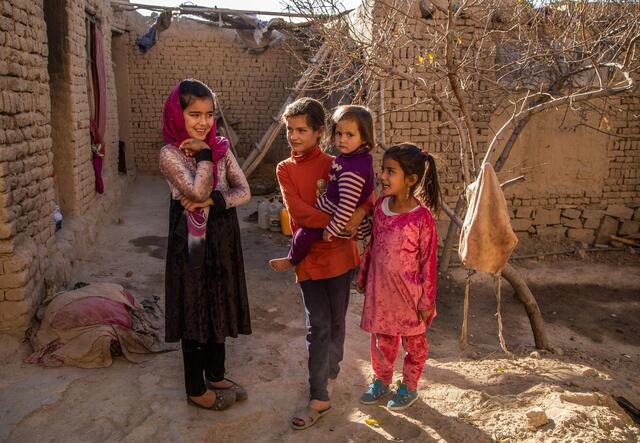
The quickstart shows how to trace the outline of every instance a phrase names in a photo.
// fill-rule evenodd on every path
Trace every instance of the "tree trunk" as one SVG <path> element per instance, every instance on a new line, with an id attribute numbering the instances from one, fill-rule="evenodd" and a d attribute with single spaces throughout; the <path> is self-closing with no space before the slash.
<path id="1" fill-rule="evenodd" d="M 446 237 L 444 242 L 443 251 L 438 264 L 438 270 L 443 273 L 448 270 L 452 249 L 453 242 L 459 229 L 458 225 L 452 220 L 449 225 Z M 457 202 L 454 210 L 456 215 L 460 217 L 460 214 L 464 208 L 465 201 L 462 195 L 460 195 Z"/>
<path id="2" fill-rule="evenodd" d="M 515 293 L 515 297 L 523 304 L 528 315 L 534 337 L 535 346 L 539 349 L 544 349 L 551 350 L 549 342 L 546 334 L 545 325 L 541 312 L 536 301 L 525 280 L 514 267 L 507 263 L 502 271 L 502 275 L 510 284 L 513 288 Z"/>

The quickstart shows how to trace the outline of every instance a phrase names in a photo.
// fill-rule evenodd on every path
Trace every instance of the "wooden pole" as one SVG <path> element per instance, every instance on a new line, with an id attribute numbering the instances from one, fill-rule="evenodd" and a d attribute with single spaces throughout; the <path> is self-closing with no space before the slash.
<path id="1" fill-rule="evenodd" d="M 287 106 L 297 99 L 301 95 L 308 83 L 329 54 L 329 47 L 324 43 L 318 51 L 315 57 L 313 64 L 307 68 L 292 90 L 283 104 L 277 116 L 262 137 L 260 141 L 247 157 L 247 158 L 241 166 L 247 178 L 253 173 L 268 152 L 283 126 L 282 116 Z"/>

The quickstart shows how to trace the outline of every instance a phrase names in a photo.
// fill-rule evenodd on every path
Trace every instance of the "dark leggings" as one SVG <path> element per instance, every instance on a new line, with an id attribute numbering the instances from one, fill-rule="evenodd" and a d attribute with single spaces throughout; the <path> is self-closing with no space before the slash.
<path id="1" fill-rule="evenodd" d="M 346 315 L 349 302 L 350 286 L 354 270 L 349 271 L 337 277 L 317 280 L 305 280 L 300 282 L 305 310 L 307 329 L 308 367 L 309 372 L 310 398 L 323 401 L 329 401 L 327 386 L 328 379 L 336 379 L 340 370 L 339 363 L 342 361 L 346 327 Z"/>
<path id="2" fill-rule="evenodd" d="M 207 389 L 205 384 L 204 377 L 211 382 L 216 382 L 224 380 L 225 368 L 225 343 L 216 343 L 211 340 L 204 344 L 196 341 L 186 339 L 182 339 L 182 349 L 184 366 L 185 382 L 185 388 L 188 396 L 199 396 L 204 394 Z"/>

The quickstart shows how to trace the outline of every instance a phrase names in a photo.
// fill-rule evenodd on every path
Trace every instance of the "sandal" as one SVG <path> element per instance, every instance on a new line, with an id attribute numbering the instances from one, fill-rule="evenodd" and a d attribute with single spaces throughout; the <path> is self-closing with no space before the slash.
<path id="1" fill-rule="evenodd" d="M 388 385 L 383 385 L 383 381 L 379 378 L 375 378 L 372 383 L 368 386 L 368 390 L 362 395 L 360 399 L 360 403 L 367 405 L 374 404 L 382 398 L 387 396 L 393 392 Z"/>
<path id="2" fill-rule="evenodd" d="M 414 403 L 418 399 L 418 395 L 417 390 L 413 391 L 409 391 L 406 384 L 402 383 L 399 383 L 396 393 L 391 400 L 387 403 L 387 409 L 394 411 L 401 411 L 406 409 Z"/>
<path id="3" fill-rule="evenodd" d="M 310 427 L 315 424 L 318 420 L 320 418 L 326 414 L 331 410 L 331 406 L 323 410 L 318 410 L 308 407 L 307 407 L 297 412 L 292 418 L 290 424 L 293 430 L 301 430 L 306 429 Z M 297 419 L 301 421 L 305 424 L 300 425 L 293 422 Z"/>
<path id="4" fill-rule="evenodd" d="M 235 401 L 243 401 L 248 398 L 248 394 L 245 388 L 233 381 L 229 379 L 224 378 L 224 380 L 231 382 L 232 386 L 225 388 L 221 388 L 213 386 L 211 381 L 205 378 L 205 382 L 208 389 L 216 391 L 216 392 L 221 391 L 231 391 L 235 393 Z"/>
<path id="5" fill-rule="evenodd" d="M 216 398 L 213 404 L 209 406 L 202 405 L 198 403 L 191 399 L 191 397 L 187 396 L 187 403 L 200 408 L 220 411 L 228 408 L 234 404 L 236 400 L 234 392 L 228 391 L 215 391 Z"/>

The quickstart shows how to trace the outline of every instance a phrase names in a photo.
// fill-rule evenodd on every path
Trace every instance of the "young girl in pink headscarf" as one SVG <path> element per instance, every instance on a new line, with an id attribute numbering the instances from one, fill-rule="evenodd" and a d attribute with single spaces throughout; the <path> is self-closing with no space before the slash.
<path id="1" fill-rule="evenodd" d="M 374 379 L 359 401 L 365 404 L 373 404 L 382 398 L 394 393 L 390 387 L 392 381 L 394 365 L 401 341 L 406 353 L 404 361 L 402 381 L 387 405 L 389 409 L 397 411 L 406 409 L 418 399 L 417 387 L 428 353 L 428 344 L 425 332 L 436 314 L 437 236 L 435 221 L 429 207 L 437 211 L 440 193 L 434 158 L 408 142 L 390 148 L 384 153 L 380 178 L 383 194 L 378 200 L 374 210 L 373 233 L 365 253 L 358 280 L 358 289 L 366 294 L 360 327 L 371 334 L 371 355 Z"/>
<path id="2" fill-rule="evenodd" d="M 251 196 L 247 180 L 230 150 L 226 139 L 216 136 L 214 97 L 212 91 L 202 82 L 190 79 L 179 83 L 166 100 L 163 111 L 163 137 L 167 144 L 159 151 L 160 169 L 168 182 L 171 192 L 170 217 L 165 278 L 165 341 L 170 342 L 181 341 L 182 347 L 187 400 L 190 404 L 204 408 L 218 410 L 226 409 L 236 401 L 247 399 L 246 389 L 225 377 L 225 338 L 251 333 L 249 310 L 239 229 L 235 207 L 247 202 Z"/>

